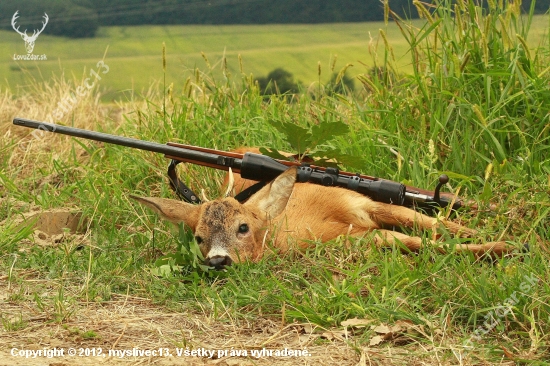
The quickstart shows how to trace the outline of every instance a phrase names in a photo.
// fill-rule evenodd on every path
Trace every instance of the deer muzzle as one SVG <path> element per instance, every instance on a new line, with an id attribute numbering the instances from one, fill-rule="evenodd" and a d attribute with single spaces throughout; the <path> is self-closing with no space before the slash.
<path id="1" fill-rule="evenodd" d="M 217 270 L 220 270 L 225 268 L 223 267 L 229 266 L 233 263 L 232 259 L 228 256 L 214 255 L 216 256 L 211 257 L 207 257 L 205 260 L 205 264 L 209 266 L 213 267 Z"/>

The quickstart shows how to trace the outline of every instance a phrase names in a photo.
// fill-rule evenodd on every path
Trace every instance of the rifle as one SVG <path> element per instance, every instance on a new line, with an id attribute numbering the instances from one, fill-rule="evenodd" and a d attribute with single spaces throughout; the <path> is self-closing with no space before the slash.
<path id="1" fill-rule="evenodd" d="M 237 195 L 236 199 L 243 201 L 268 182 L 292 166 L 297 166 L 297 182 L 308 182 L 328 186 L 337 186 L 353 190 L 365 195 L 376 201 L 404 206 L 433 212 L 434 208 L 451 206 L 452 211 L 466 206 L 476 208 L 475 202 L 467 202 L 450 193 L 440 192 L 442 186 L 448 182 L 449 178 L 445 175 L 441 175 L 434 191 L 426 190 L 401 184 L 393 181 L 356 173 L 342 172 L 335 168 L 317 166 L 305 163 L 272 159 L 267 156 L 248 152 L 244 154 L 223 151 L 175 143 L 162 144 L 55 124 L 21 118 L 15 118 L 12 124 L 20 126 L 92 140 L 124 146 L 163 154 L 171 160 L 168 171 L 171 186 L 180 198 L 188 202 L 198 204 L 200 200 L 196 194 L 178 179 L 175 168 L 181 161 L 222 170 L 230 170 L 240 174 L 242 178 L 260 182 Z"/>

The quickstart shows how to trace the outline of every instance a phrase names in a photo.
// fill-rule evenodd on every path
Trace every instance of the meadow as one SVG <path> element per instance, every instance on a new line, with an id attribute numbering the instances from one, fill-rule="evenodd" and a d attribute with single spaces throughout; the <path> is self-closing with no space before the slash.
<path id="1" fill-rule="evenodd" d="M 318 80 L 317 66 L 320 61 L 324 70 L 323 79 L 330 78 L 329 69 L 335 61 L 338 69 L 351 62 L 357 70 L 355 74 L 366 70 L 357 60 L 368 62 L 369 32 L 376 41 L 379 29 L 383 24 L 363 23 L 358 24 L 241 26 L 155 26 L 102 28 L 97 38 L 86 40 L 73 40 L 42 36 L 37 44 L 35 53 L 45 53 L 48 57 L 47 61 L 33 62 L 29 73 L 37 79 L 50 78 L 52 74 L 59 75 L 63 72 L 69 77 L 75 75 L 79 80 L 85 68 L 89 69 L 105 56 L 104 60 L 110 66 L 112 73 L 102 84 L 103 88 L 110 92 L 111 99 L 123 97 L 122 91 L 132 90 L 139 94 L 148 89 L 152 82 L 162 77 L 162 69 L 158 67 L 162 61 L 162 43 L 166 43 L 167 79 L 175 83 L 176 90 L 180 91 L 187 77 L 192 74 L 195 67 L 202 69 L 212 66 L 216 77 L 223 77 L 221 63 L 225 57 L 228 72 L 235 75 L 252 74 L 256 77 L 264 76 L 277 67 L 284 67 L 307 85 Z M 24 84 L 28 76 L 6 57 L 0 64 L 2 80 L 12 86 Z M 16 32 L 2 32 L 0 47 L 1 54 L 23 53 L 23 44 Z M 21 61 L 18 66 L 26 68 L 29 64 Z"/>
<path id="2" fill-rule="evenodd" d="M 13 54 L 25 54 L 24 44 L 19 35 L 13 31 L 0 31 L 0 54 L 6 55 L 0 59 L 0 84 L 17 94 L 20 87 L 29 84 L 32 80 L 47 81 L 54 77 L 75 78 L 79 80 L 93 68 L 100 59 L 110 66 L 110 74 L 101 81 L 102 97 L 104 101 L 127 100 L 145 94 L 150 85 L 164 76 L 160 67 L 162 60 L 162 43 L 166 43 L 166 79 L 174 83 L 174 90 L 181 92 L 184 83 L 196 67 L 203 70 L 211 68 L 216 78 L 223 78 L 223 66 L 232 75 L 251 74 L 255 77 L 265 76 L 273 69 L 283 67 L 294 75 L 306 88 L 319 81 L 326 84 L 332 73 L 337 72 L 349 64 L 348 72 L 351 77 L 367 72 L 374 64 L 373 55 L 378 52 L 383 56 L 384 43 L 380 35 L 381 29 L 391 41 L 392 52 L 401 72 L 411 73 L 412 69 L 407 43 L 394 23 L 374 22 L 362 23 L 299 25 L 203 26 L 166 26 L 108 27 L 100 29 L 97 37 L 92 39 L 73 39 L 41 35 L 36 42 L 35 55 L 47 54 L 47 61 L 12 61 Z M 529 41 L 532 46 L 538 45 L 546 34 L 548 22 L 545 16 L 535 16 Z M 415 20 L 410 23 L 419 28 L 424 24 L 425 20 Z M 321 76 L 317 75 L 319 62 L 321 66 Z"/>
<path id="3" fill-rule="evenodd" d="M 35 53 L 47 44 L 48 63 L 31 72 L 35 80 L 7 77 L 11 86 L 1 92 L 0 184 L 0 357 L 13 363 L 24 361 L 10 353 L 13 349 L 86 348 L 96 353 L 133 348 L 170 350 L 174 357 L 105 357 L 89 352 L 76 360 L 66 357 L 55 360 L 68 365 L 147 363 L 165 364 L 292 365 L 296 363 L 322 365 L 545 365 L 550 357 L 550 254 L 548 246 L 550 235 L 550 85 L 548 17 L 521 17 L 516 4 L 491 4 L 488 17 L 471 1 L 453 6 L 443 3 L 428 18 L 409 26 L 406 22 L 387 26 L 387 42 L 380 38 L 376 55 L 368 52 L 367 28 L 377 30 L 384 24 L 242 27 L 162 27 L 102 29 L 104 39 L 60 42 L 41 35 Z M 220 272 L 201 269 L 193 252 L 195 243 L 183 228 L 175 228 L 128 198 L 130 194 L 174 198 L 165 175 L 167 162 L 162 155 L 50 134 L 34 136 L 28 130 L 10 125 L 14 116 L 40 120 L 55 113 L 60 101 L 85 83 L 81 72 L 102 58 L 107 43 L 109 73 L 54 122 L 164 143 L 171 141 L 221 149 L 247 145 L 292 150 L 287 137 L 274 127 L 279 122 L 304 128 L 342 122 L 350 129 L 345 135 L 325 136 L 314 152 L 336 152 L 357 158 L 342 168 L 431 189 L 442 172 L 452 177 L 445 189 L 477 202 L 480 209 L 455 212 L 443 209 L 437 214 L 479 231 L 477 241 L 506 240 L 518 250 L 512 255 L 496 259 L 453 253 L 453 246 L 463 241 L 439 231 L 442 252 L 428 244 L 421 252 L 405 254 L 399 248 L 381 249 L 372 244 L 371 235 L 359 239 L 342 237 L 327 243 L 316 242 L 310 250 L 270 254 L 257 263 L 244 263 Z M 335 93 L 318 84 L 299 95 L 262 97 L 250 74 L 264 74 L 276 65 L 285 67 L 305 82 L 318 80 L 317 61 L 322 61 L 321 76 L 328 80 L 332 54 L 338 53 L 337 72 L 348 62 L 379 66 L 374 73 L 356 72 L 357 93 Z M 254 358 L 248 356 L 176 357 L 176 348 L 221 350 L 306 349 L 311 356 Z M 186 164 L 179 169 L 180 176 L 196 191 L 203 189 L 208 197 L 220 196 L 222 172 Z M 54 56 L 77 50 L 80 59 L 73 62 L 76 71 L 48 75 Z M 134 90 L 115 102 L 103 103 L 102 91 Z M 81 223 L 70 229 L 48 231 L 56 221 L 68 222 L 70 217 Z M 303 33 L 312 28 L 311 48 L 305 47 Z M 14 39 L 3 48 L 21 49 L 21 39 Z M 433 234 L 412 229 L 411 233 L 429 240 Z M 12 62 L 1 66 L 11 76 Z M 33 359 L 25 364 L 37 365 L 45 359 Z M 71 62 L 59 56 L 62 69 Z M 163 68 L 162 42 L 167 44 Z M 243 73 L 236 55 L 242 55 Z M 209 67 L 199 51 L 208 55 Z"/>
<path id="4" fill-rule="evenodd" d="M 101 81 L 101 96 L 103 101 L 126 100 L 144 95 L 153 84 L 165 76 L 160 67 L 162 60 L 162 43 L 166 44 L 166 79 L 174 85 L 174 91 L 181 92 L 186 79 L 194 73 L 195 68 L 211 71 L 214 77 L 223 78 L 225 73 L 236 75 L 247 74 L 256 78 L 265 76 L 274 69 L 282 66 L 307 88 L 318 82 L 327 83 L 332 75 L 348 65 L 347 71 L 350 77 L 365 73 L 376 63 L 384 62 L 384 43 L 381 32 L 391 41 L 392 54 L 401 72 L 409 73 L 413 70 L 408 45 L 395 23 L 371 22 L 297 25 L 169 26 L 103 27 L 93 39 L 75 39 L 42 35 L 38 38 L 34 53 L 47 55 L 46 61 L 13 61 L 13 55 L 25 54 L 24 44 L 19 35 L 12 31 L 0 31 L 0 54 L 7 55 L 0 60 L 1 85 L 8 88 L 15 94 L 20 93 L 20 89 L 35 80 L 40 82 L 62 77 L 80 79 L 89 73 L 100 59 L 109 66 L 111 75 Z M 547 36 L 548 20 L 546 16 L 534 16 L 528 40 L 531 46 L 536 46 Z M 426 22 L 422 19 L 406 22 L 419 29 Z"/>

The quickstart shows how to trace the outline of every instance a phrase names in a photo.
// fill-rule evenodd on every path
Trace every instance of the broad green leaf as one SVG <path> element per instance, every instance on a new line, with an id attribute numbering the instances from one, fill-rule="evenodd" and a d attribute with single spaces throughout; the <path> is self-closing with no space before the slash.
<path id="1" fill-rule="evenodd" d="M 160 266 L 151 268 L 151 273 L 156 276 L 161 277 L 168 277 L 174 274 L 174 273 L 181 272 L 181 266 L 177 266 L 175 265 L 173 266 L 169 264 L 167 264 Z"/>
<path id="2" fill-rule="evenodd" d="M 177 273 L 181 272 L 182 266 L 177 265 L 178 261 L 177 255 L 169 255 L 159 259 L 154 262 L 154 267 L 150 270 L 153 275 L 161 277 L 167 277 Z"/>
<path id="3" fill-rule="evenodd" d="M 311 135 L 309 143 L 309 148 L 313 149 L 319 145 L 319 144 L 324 143 L 338 136 L 344 135 L 349 133 L 349 126 L 342 122 L 332 122 L 328 123 L 326 122 L 316 125 L 312 126 L 311 131 Z"/>
<path id="4" fill-rule="evenodd" d="M 316 164 L 324 166 L 332 166 L 337 165 L 326 160 L 334 160 L 338 164 L 343 165 L 360 170 L 366 165 L 363 157 L 354 156 L 343 153 L 337 148 L 320 151 L 315 152 L 312 156 L 316 157 Z"/>
<path id="5" fill-rule="evenodd" d="M 305 128 L 292 123 L 289 123 L 277 121 L 272 121 L 270 122 L 277 130 L 285 135 L 287 140 L 295 151 L 300 154 L 306 151 L 310 137 L 310 132 Z"/>
<path id="6" fill-rule="evenodd" d="M 189 247 L 190 251 L 196 258 L 197 259 L 201 261 L 205 259 L 204 258 L 196 241 L 194 240 L 190 242 L 189 243 Z"/>
<path id="7" fill-rule="evenodd" d="M 260 149 L 261 154 L 268 156 L 275 159 L 284 160 L 288 160 L 288 158 L 280 153 L 278 150 L 268 148 L 260 147 L 259 151 Z"/>
<path id="8" fill-rule="evenodd" d="M 332 159 L 326 158 L 323 158 L 319 159 L 315 159 L 315 162 L 311 164 L 318 166 L 325 167 L 331 167 L 340 169 L 340 168 L 337 162 L 336 162 L 331 158 Z"/>

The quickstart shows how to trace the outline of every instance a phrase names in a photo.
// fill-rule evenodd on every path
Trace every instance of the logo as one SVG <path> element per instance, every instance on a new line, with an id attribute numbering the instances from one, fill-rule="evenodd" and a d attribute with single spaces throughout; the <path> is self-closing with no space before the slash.
<path id="1" fill-rule="evenodd" d="M 25 47 L 27 51 L 27 55 L 14 55 L 14 59 L 31 60 L 41 60 L 46 59 L 46 55 L 42 55 L 38 56 L 32 54 L 35 45 L 35 41 L 45 28 L 48 23 L 49 18 L 47 14 L 43 15 L 44 21 L 42 22 L 43 26 L 40 30 L 34 30 L 32 35 L 30 37 L 27 33 L 27 29 L 23 32 L 19 31 L 19 26 L 16 27 L 16 21 L 19 17 L 17 9 L 12 18 L 11 24 L 13 28 L 17 33 L 21 35 L 25 43 Z"/>

